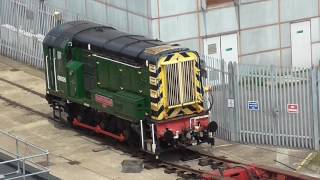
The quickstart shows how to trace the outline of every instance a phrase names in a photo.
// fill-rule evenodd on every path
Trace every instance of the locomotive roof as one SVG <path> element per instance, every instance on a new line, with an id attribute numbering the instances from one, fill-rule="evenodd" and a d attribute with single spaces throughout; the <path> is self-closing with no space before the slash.
<path id="1" fill-rule="evenodd" d="M 65 48 L 70 41 L 73 47 L 80 47 L 86 49 L 88 49 L 94 53 L 102 54 L 110 57 L 114 57 L 122 61 L 133 64 L 145 64 L 145 60 L 153 61 L 157 61 L 157 56 L 165 53 L 172 52 L 180 50 L 188 50 L 172 45 L 168 45 L 165 43 L 158 40 L 146 38 L 146 37 L 138 35 L 133 35 L 129 34 L 119 31 L 112 27 L 102 25 L 91 22 L 85 21 L 71 21 L 57 26 L 50 31 L 46 36 L 44 40 L 44 45 L 56 48 Z"/>

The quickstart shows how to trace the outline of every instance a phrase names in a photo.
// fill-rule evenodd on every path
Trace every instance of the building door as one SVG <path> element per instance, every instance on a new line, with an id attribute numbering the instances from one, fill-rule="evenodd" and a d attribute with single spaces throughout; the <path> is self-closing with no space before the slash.
<path id="1" fill-rule="evenodd" d="M 231 35 L 227 35 L 221 36 L 221 58 L 225 60 L 225 62 L 238 62 L 238 49 L 237 38 L 237 34 L 229 34 Z"/>
<path id="2" fill-rule="evenodd" d="M 311 44 L 310 21 L 304 21 L 306 22 L 292 23 L 291 26 L 291 34 L 292 54 L 292 66 L 297 67 L 311 67 L 312 62 L 311 55 Z"/>
<path id="3" fill-rule="evenodd" d="M 220 72 L 228 72 L 228 63 L 231 62 L 238 62 L 238 49 L 237 34 L 231 34 L 227 35 L 224 35 L 216 37 L 210 38 L 204 40 L 204 54 L 208 56 L 208 58 L 205 58 L 207 66 L 211 67 L 211 68 L 220 70 Z M 222 73 L 215 73 L 210 71 L 209 73 L 209 77 L 213 82 L 215 84 L 228 83 L 228 80 L 226 76 Z M 221 63 L 220 59 L 224 59 L 225 63 Z M 213 60 L 217 60 L 218 61 L 213 61 Z"/>
<path id="4" fill-rule="evenodd" d="M 220 36 L 219 37 L 215 37 L 206 39 L 204 41 L 204 54 L 210 56 L 212 58 L 217 59 L 221 59 L 221 48 L 220 50 L 221 45 Z"/>
<path id="5" fill-rule="evenodd" d="M 238 62 L 238 49 L 237 34 L 230 34 L 228 35 L 224 35 L 216 37 L 205 39 L 204 44 L 204 54 L 209 56 L 215 59 L 221 59 L 225 60 L 226 63 L 231 62 Z"/>

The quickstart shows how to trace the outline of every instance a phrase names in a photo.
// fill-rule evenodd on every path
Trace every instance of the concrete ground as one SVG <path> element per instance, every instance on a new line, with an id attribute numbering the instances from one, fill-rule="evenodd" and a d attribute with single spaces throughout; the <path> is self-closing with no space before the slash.
<path id="1" fill-rule="evenodd" d="M 19 106 L 13 106 L 3 99 L 0 99 L 0 129 L 9 132 L 50 151 L 50 164 L 51 174 L 63 179 L 99 179 L 103 180 L 108 179 L 129 179 L 133 180 L 146 179 L 158 180 L 163 179 L 169 180 L 178 178 L 174 175 L 169 175 L 164 173 L 162 169 L 148 170 L 144 170 L 140 173 L 135 174 L 121 173 L 121 162 L 126 159 L 132 159 L 131 157 L 110 147 L 106 148 L 101 140 L 70 129 L 50 121 L 46 118 L 37 114 L 32 114 Z M 224 156 L 231 159 L 251 164 L 260 164 L 274 166 L 288 170 L 296 169 L 297 171 L 314 176 L 320 177 L 318 171 L 320 167 L 310 168 L 302 165 L 310 155 L 314 151 L 299 149 L 289 149 L 266 146 L 255 146 L 226 142 L 222 140 L 218 140 L 217 145 L 213 148 L 207 145 L 202 145 L 196 149 L 214 154 L 218 156 Z M 4 57 L 0 57 L 0 77 L 29 88 L 37 92 L 45 94 L 45 83 L 43 73 L 28 66 Z M 8 83 L 0 81 L 0 96 L 28 107 L 43 114 L 51 115 L 52 112 L 45 99 Z M 0 146 L 6 144 L 0 140 Z M 98 149 L 103 149 L 102 151 L 94 152 Z"/>

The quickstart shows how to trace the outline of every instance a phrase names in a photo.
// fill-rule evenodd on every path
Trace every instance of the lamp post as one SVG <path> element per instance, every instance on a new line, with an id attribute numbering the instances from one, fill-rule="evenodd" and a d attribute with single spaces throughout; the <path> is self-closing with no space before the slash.
<path id="1" fill-rule="evenodd" d="M 56 10 L 53 14 L 55 21 L 55 25 L 63 24 L 62 23 L 62 16 L 61 12 L 57 11 Z"/>

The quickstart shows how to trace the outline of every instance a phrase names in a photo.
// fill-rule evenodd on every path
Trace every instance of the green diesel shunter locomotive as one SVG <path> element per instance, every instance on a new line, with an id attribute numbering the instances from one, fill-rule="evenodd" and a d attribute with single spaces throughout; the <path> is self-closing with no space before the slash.
<path id="1" fill-rule="evenodd" d="M 48 102 L 53 108 L 55 117 L 69 122 L 74 126 L 91 130 L 97 133 L 114 138 L 120 141 L 141 146 L 143 150 L 156 154 L 168 149 L 207 142 L 213 143 L 213 134 L 217 127 L 215 122 L 208 122 L 208 111 L 204 109 L 203 104 L 204 89 L 201 82 L 202 76 L 200 68 L 200 60 L 197 53 L 186 48 L 182 48 L 176 45 L 169 45 L 158 40 L 149 39 L 145 37 L 121 32 L 113 28 L 85 21 L 74 21 L 58 25 L 47 34 L 43 42 L 46 79 L 46 97 Z"/>

